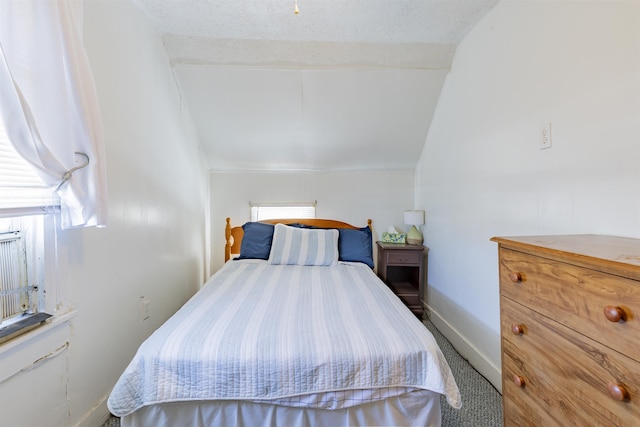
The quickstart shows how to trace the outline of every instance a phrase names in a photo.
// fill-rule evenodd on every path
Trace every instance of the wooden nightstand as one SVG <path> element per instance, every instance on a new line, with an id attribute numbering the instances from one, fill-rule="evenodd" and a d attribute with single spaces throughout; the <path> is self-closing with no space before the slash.
<path id="1" fill-rule="evenodd" d="M 424 260 L 426 247 L 419 245 L 396 244 L 384 243 L 379 241 L 375 243 L 378 245 L 377 266 L 377 274 L 394 292 L 417 317 L 421 319 L 423 315 L 424 285 Z"/>

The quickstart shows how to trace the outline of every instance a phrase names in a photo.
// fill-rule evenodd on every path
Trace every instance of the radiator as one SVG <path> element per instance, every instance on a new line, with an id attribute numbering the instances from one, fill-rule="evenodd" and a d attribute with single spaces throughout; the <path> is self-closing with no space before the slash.
<path id="1" fill-rule="evenodd" d="M 21 232 L 17 231 L 0 233 L 0 322 L 29 310 L 30 306 L 30 297 L 35 288 L 29 285 L 27 274 L 26 256 L 25 245 Z"/>

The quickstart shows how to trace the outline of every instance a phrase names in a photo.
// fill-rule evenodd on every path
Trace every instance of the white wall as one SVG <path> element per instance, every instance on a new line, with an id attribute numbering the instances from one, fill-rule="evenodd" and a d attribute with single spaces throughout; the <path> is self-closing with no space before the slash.
<path id="1" fill-rule="evenodd" d="M 208 201 L 208 173 L 199 150 L 197 137 L 189 115 L 181 104 L 160 36 L 153 31 L 144 16 L 128 1 L 91 0 L 84 3 L 84 41 L 94 75 L 104 122 L 108 180 L 109 224 L 107 228 L 63 231 L 59 235 L 59 263 L 63 297 L 75 306 L 77 313 L 71 322 L 14 349 L 14 357 L 22 361 L 16 372 L 23 367 L 28 369 L 0 383 L 0 410 L 3 426 L 40 426 L 99 425 L 107 418 L 106 397 L 143 339 L 165 320 L 197 290 L 206 277 Z M 139 301 L 141 297 L 151 299 L 149 320 L 139 320 Z M 33 363 L 43 356 L 50 356 L 34 368 Z"/>
<path id="2" fill-rule="evenodd" d="M 338 219 L 356 226 L 366 226 L 368 219 L 372 219 L 374 240 L 379 240 L 382 232 L 392 225 L 404 229 L 403 218 L 403 210 L 413 209 L 414 187 L 414 171 L 369 171 L 364 172 L 264 173 L 246 172 L 242 173 L 214 172 L 210 174 L 211 200 L 211 214 L 212 270 L 216 271 L 224 262 L 224 230 L 226 217 L 230 217 L 232 225 L 241 225 L 250 220 L 249 202 L 295 202 L 318 201 L 316 215 L 320 218 Z"/>
<path id="3" fill-rule="evenodd" d="M 436 322 L 477 367 L 499 386 L 500 356 L 497 245 L 489 241 L 492 236 L 576 233 L 592 233 L 640 237 L 640 4 L 636 1 L 506 1 L 500 2 L 466 37 L 458 47 L 451 72 L 445 83 L 416 173 L 416 206 L 426 209 L 425 245 L 430 247 L 428 302 Z M 539 150 L 543 126 L 552 122 L 552 148 Z"/>

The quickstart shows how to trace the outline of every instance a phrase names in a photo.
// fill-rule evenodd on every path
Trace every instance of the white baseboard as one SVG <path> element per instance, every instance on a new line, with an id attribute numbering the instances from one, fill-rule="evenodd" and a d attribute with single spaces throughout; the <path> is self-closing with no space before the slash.
<path id="1" fill-rule="evenodd" d="M 107 393 L 103 398 L 99 400 L 76 426 L 77 427 L 91 427 L 102 426 L 109 418 L 111 414 L 107 406 L 107 401 L 110 393 Z"/>
<path id="2" fill-rule="evenodd" d="M 435 310 L 427 304 L 426 308 L 429 315 L 429 319 L 436 327 L 451 343 L 456 350 L 461 355 L 483 376 L 501 393 L 502 390 L 501 368 L 494 365 L 467 340 Z"/>

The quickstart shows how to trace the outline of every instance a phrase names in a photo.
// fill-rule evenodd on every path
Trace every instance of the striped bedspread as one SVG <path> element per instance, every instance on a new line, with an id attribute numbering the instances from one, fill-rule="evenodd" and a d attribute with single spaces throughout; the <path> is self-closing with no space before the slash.
<path id="1" fill-rule="evenodd" d="M 368 266 L 355 263 L 340 263 L 334 266 L 308 266 L 268 265 L 266 261 L 244 260 L 228 262 L 172 317 L 145 341 L 118 381 L 108 400 L 109 409 L 115 416 L 126 416 L 141 407 L 162 402 L 202 400 L 263 400 L 347 390 L 363 390 L 396 387 L 428 389 L 446 395 L 449 405 L 461 407 L 460 395 L 451 371 L 431 334 L 376 276 Z"/>

